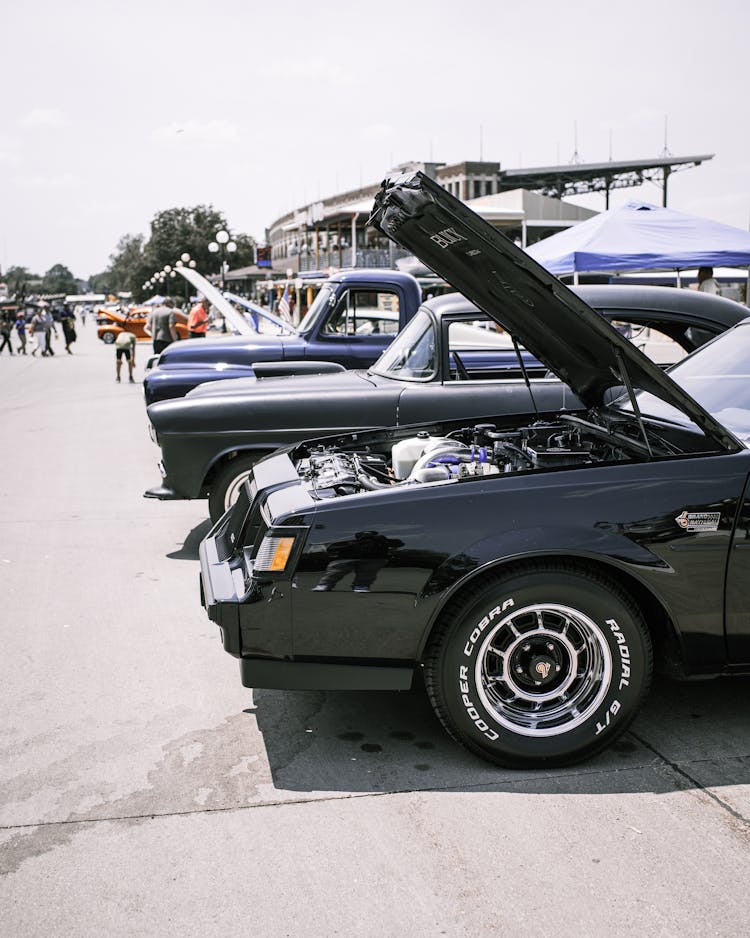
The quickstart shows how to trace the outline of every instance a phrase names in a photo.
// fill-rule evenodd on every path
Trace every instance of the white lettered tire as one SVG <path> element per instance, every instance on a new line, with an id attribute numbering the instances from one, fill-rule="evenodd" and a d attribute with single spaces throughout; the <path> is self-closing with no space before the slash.
<path id="1" fill-rule="evenodd" d="M 560 564 L 531 564 L 478 585 L 449 604 L 428 645 L 424 661 L 426 687 L 433 706 L 448 732 L 468 749 L 489 760 L 508 767 L 550 767 L 571 764 L 590 757 L 612 743 L 630 724 L 648 691 L 651 679 L 653 656 L 650 636 L 638 607 L 618 584 L 596 573 Z"/>
<path id="2" fill-rule="evenodd" d="M 236 502 L 243 484 L 249 477 L 256 462 L 267 454 L 259 451 L 251 455 L 239 455 L 230 461 L 216 477 L 209 492 L 209 513 L 211 521 L 215 523 Z"/>

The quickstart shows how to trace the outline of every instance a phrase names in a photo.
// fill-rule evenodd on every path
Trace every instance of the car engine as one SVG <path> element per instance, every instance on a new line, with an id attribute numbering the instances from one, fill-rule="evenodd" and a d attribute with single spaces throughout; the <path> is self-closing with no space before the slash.
<path id="1" fill-rule="evenodd" d="M 610 434 L 606 429 L 573 416 L 565 416 L 554 422 L 538 422 L 518 429 L 499 431 L 494 424 L 480 424 L 456 431 L 446 436 L 433 436 L 425 431 L 397 442 L 389 452 L 378 452 L 372 447 L 352 450 L 322 445 L 313 446 L 297 465 L 298 473 L 315 498 L 327 498 L 399 486 L 461 480 L 526 471 L 535 471 L 631 459 L 638 451 L 640 445 L 617 434 Z"/>

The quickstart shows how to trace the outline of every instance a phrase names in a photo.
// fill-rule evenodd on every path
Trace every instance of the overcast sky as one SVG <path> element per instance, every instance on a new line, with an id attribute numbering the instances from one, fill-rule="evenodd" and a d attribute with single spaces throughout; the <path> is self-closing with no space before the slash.
<path id="1" fill-rule="evenodd" d="M 717 154 L 712 162 L 670 177 L 670 207 L 746 228 L 750 217 L 750 116 L 749 112 L 750 4 L 745 0 L 622 3 L 484 0 L 447 3 L 380 0 L 370 3 L 297 0 L 200 2 L 52 0 L 22 4 L 5 0 L 0 61 L 3 106 L 0 127 L 0 266 L 23 265 L 40 274 L 59 262 L 83 278 L 104 269 L 120 235 L 146 233 L 157 210 L 209 202 L 226 214 L 232 230 L 263 238 L 264 230 L 276 217 L 303 203 L 382 178 L 393 164 L 412 159 L 452 162 L 480 157 L 480 125 L 484 157 L 508 168 L 568 162 L 574 151 L 574 121 L 578 129 L 577 152 L 586 163 L 609 158 L 620 160 L 658 156 L 664 148 L 664 121 L 668 116 L 668 147 L 673 155 Z M 661 190 L 649 184 L 613 194 L 613 206 L 634 197 L 661 204 Z M 603 210 L 602 196 L 577 200 Z"/>

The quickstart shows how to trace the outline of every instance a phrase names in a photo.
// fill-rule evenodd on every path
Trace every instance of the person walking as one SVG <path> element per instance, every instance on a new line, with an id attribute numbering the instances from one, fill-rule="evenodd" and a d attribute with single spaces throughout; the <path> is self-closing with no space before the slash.
<path id="1" fill-rule="evenodd" d="M 173 300 L 167 296 L 162 305 L 154 308 L 149 315 L 143 331 L 153 339 L 153 350 L 156 355 L 160 353 L 179 337 L 176 328 L 176 319 Z"/>
<path id="2" fill-rule="evenodd" d="M 7 313 L 0 313 L 0 337 L 3 341 L 0 345 L 0 354 L 7 344 L 10 355 L 13 356 L 13 350 L 11 342 L 11 324 Z"/>
<path id="3" fill-rule="evenodd" d="M 35 346 L 32 350 L 32 356 L 36 356 L 37 350 L 40 354 L 40 357 L 46 357 L 46 339 L 43 318 L 40 310 L 36 309 L 32 317 L 30 325 L 32 336 L 35 342 Z"/>
<path id="4" fill-rule="evenodd" d="M 121 374 L 122 358 L 126 359 L 128 364 L 129 378 L 129 383 L 134 383 L 133 372 L 135 366 L 136 340 L 134 333 L 123 331 L 118 334 L 115 341 L 116 363 L 116 382 L 121 383 Z"/>
<path id="5" fill-rule="evenodd" d="M 23 312 L 19 312 L 14 323 L 14 327 L 16 331 L 19 342 L 18 353 L 25 355 L 27 354 L 26 348 L 27 338 L 27 329 L 26 320 Z"/>
<path id="6" fill-rule="evenodd" d="M 48 307 L 43 307 L 41 314 L 41 319 L 43 327 L 45 348 L 46 355 L 50 356 L 54 356 L 54 351 L 52 347 L 52 331 L 57 337 L 57 329 L 52 315 Z"/>
<path id="7" fill-rule="evenodd" d="M 73 354 L 69 346 L 77 340 L 77 334 L 75 328 L 75 320 L 73 315 L 66 306 L 61 315 L 61 322 L 65 344 L 65 349 L 68 354 Z"/>
<path id="8" fill-rule="evenodd" d="M 189 336 L 192 338 L 205 338 L 208 329 L 209 319 L 210 303 L 206 297 L 201 296 L 199 303 L 194 306 L 191 310 L 188 319 L 188 324 Z"/>

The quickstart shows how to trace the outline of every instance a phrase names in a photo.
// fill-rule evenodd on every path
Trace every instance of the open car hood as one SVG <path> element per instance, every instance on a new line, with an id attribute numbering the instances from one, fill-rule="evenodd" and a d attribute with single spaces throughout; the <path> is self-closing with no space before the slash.
<path id="1" fill-rule="evenodd" d="M 423 173 L 418 172 L 385 179 L 377 196 L 369 223 L 402 247 L 410 251 L 505 328 L 574 391 L 587 407 L 600 406 L 608 389 L 625 387 L 628 379 L 635 389 L 648 391 L 685 413 L 704 433 L 733 451 L 740 445 L 732 435 L 657 366 L 576 295 L 517 246 Z"/>
<path id="2" fill-rule="evenodd" d="M 297 331 L 293 324 L 276 316 L 259 306 L 244 298 L 230 292 L 224 292 L 223 297 L 232 302 L 240 306 L 249 313 L 251 317 L 260 318 L 264 319 L 272 325 L 276 327 L 281 331 L 292 335 L 296 335 Z"/>
<path id="3" fill-rule="evenodd" d="M 240 313 L 236 311 L 224 297 L 221 292 L 194 269 L 182 266 L 174 269 L 179 273 L 200 293 L 206 297 L 209 301 L 219 312 L 234 332 L 241 335 L 253 335 L 256 331 L 245 319 Z"/>
<path id="4" fill-rule="evenodd" d="M 113 310 L 102 310 L 100 315 L 109 318 L 113 323 L 118 324 L 122 324 L 126 322 L 127 316 Z"/>

